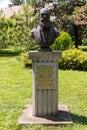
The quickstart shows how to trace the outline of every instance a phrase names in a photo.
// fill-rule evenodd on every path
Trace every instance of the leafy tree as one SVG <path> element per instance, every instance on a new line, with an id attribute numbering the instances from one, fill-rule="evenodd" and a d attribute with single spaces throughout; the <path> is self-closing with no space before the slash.
<path id="1" fill-rule="evenodd" d="M 24 1 L 25 0 L 9 0 L 15 5 L 21 5 Z"/>
<path id="2" fill-rule="evenodd" d="M 87 4 L 81 7 L 76 7 L 74 11 L 72 17 L 73 22 L 74 20 L 74 29 L 75 35 L 74 35 L 76 40 L 76 44 L 77 46 L 79 42 L 80 44 L 82 40 L 87 38 Z"/>
<path id="3" fill-rule="evenodd" d="M 79 40 L 78 41 L 78 36 L 76 36 L 76 34 L 79 35 L 78 32 L 78 28 L 74 23 L 74 22 L 71 18 L 70 16 L 72 15 L 75 8 L 76 7 L 80 7 L 86 4 L 86 0 L 59 0 L 55 2 L 52 0 L 48 1 L 50 0 L 43 0 L 42 5 L 41 2 L 33 1 L 33 5 L 35 10 L 35 12 L 39 11 L 40 8 L 45 7 L 45 3 L 53 2 L 51 3 L 53 3 L 53 7 L 51 11 L 51 15 L 54 16 L 55 16 L 56 19 L 52 22 L 55 24 L 59 31 L 67 31 L 72 37 L 75 42 L 75 47 L 78 48 L 78 44 Z"/>
<path id="4" fill-rule="evenodd" d="M 17 15 L 15 14 L 13 22 L 14 22 L 14 26 L 11 28 L 9 28 L 8 33 L 9 38 L 8 36 L 9 45 L 10 45 L 14 47 L 14 49 L 19 50 L 30 50 L 34 49 L 33 50 L 38 47 L 35 43 L 35 41 L 30 38 L 29 34 L 32 27 L 36 25 L 35 24 L 37 20 L 36 21 L 37 17 L 38 16 L 33 16 L 34 13 L 30 5 L 26 4 L 24 4 L 23 7 L 23 14 L 20 14 L 20 13 Z"/>
<path id="5" fill-rule="evenodd" d="M 9 38 L 9 35 L 8 30 L 13 27 L 13 23 L 11 19 L 7 19 L 3 17 L 1 17 L 0 20 L 0 49 L 8 47 L 9 43 L 8 36 Z"/>
<path id="6" fill-rule="evenodd" d="M 20 14 L 15 16 L 16 25 L 16 29 L 18 30 L 13 31 L 18 33 L 16 35 L 17 39 L 17 43 L 15 45 L 16 48 L 19 49 L 17 48 L 21 49 L 32 50 L 33 48 L 33 50 L 37 48 L 38 47 L 35 43 L 35 41 L 31 39 L 29 35 L 30 33 L 31 28 L 33 28 L 36 24 L 37 18 L 38 18 L 36 14 L 36 16 L 32 16 L 34 15 L 34 12 L 29 4 L 24 4 L 23 7 L 23 13 L 21 16 Z"/>
<path id="7" fill-rule="evenodd" d="M 55 22 L 58 29 L 59 28 L 60 31 L 63 30 L 68 32 L 72 37 L 75 42 L 75 47 L 78 48 L 78 45 L 80 41 L 79 39 L 79 35 L 78 32 L 79 34 L 78 26 L 76 26 L 74 22 L 71 18 L 71 14 L 72 15 L 75 8 L 76 7 L 80 7 L 86 4 L 86 0 L 82 0 L 84 1 L 80 0 L 76 1 L 78 0 L 68 0 L 70 1 L 64 0 L 58 0 L 58 3 L 55 7 L 53 11 L 54 12 L 55 12 L 56 18 Z"/>
<path id="8" fill-rule="evenodd" d="M 25 4 L 24 3 L 23 8 L 24 13 L 22 14 L 19 13 L 17 16 L 15 13 L 15 17 L 14 20 L 7 19 L 3 18 L 0 18 L 0 48 L 4 48 L 10 45 L 11 45 L 18 49 L 30 49 L 28 50 L 34 49 L 38 47 L 35 42 L 36 41 L 31 40 L 31 37 L 30 39 L 29 35 L 31 28 L 35 27 L 37 23 L 38 19 L 38 13 L 34 14 L 34 12 L 29 4 Z M 72 4 L 75 1 L 73 0 L 72 0 L 68 2 L 65 0 L 59 0 L 59 3 L 55 4 L 54 5 L 55 9 L 54 7 L 52 11 L 51 10 L 51 15 L 55 15 L 56 16 L 56 20 L 54 22 L 59 31 L 65 31 L 69 32 L 70 35 L 71 33 L 72 38 L 75 39 L 75 43 L 77 43 L 79 42 L 78 39 L 80 36 L 79 34 L 80 32 L 83 38 L 83 34 L 86 38 L 86 34 L 87 30 L 84 26 L 80 26 L 79 28 L 81 28 L 78 30 L 78 25 L 75 24 L 75 22 L 72 18 L 71 16 L 73 13 L 74 8 L 76 3 Z M 78 17 L 76 16 L 80 13 L 76 12 L 74 16 Z M 38 6 L 42 8 L 42 5 L 38 4 L 41 6 Z M 77 6 L 83 6 L 81 5 L 83 4 L 79 5 Z M 82 15 L 82 11 L 80 14 Z M 82 7 L 78 8 L 79 9 Z M 78 48 L 78 43 L 77 46 Z M 77 28 L 75 27 L 77 26 Z M 83 13 L 84 15 L 84 12 Z"/>
<path id="9" fill-rule="evenodd" d="M 76 7 L 74 11 L 72 16 L 75 24 L 78 25 L 87 25 L 87 4 L 81 7 Z"/>
<path id="10" fill-rule="evenodd" d="M 16 13 L 13 20 L 4 18 L 5 17 L 1 18 L 0 19 L 0 49 L 5 48 L 11 46 L 15 47 L 14 48 L 14 49 L 21 50 L 30 50 L 34 49 L 33 50 L 37 48 L 39 46 L 37 45 L 36 45 L 34 40 L 31 40 L 30 36 L 29 36 L 31 28 L 34 26 L 35 26 L 37 19 L 38 18 L 36 14 L 36 16 L 33 16 L 34 12 L 33 11 L 29 5 L 26 4 L 24 5 L 23 6 L 24 13 L 22 14 L 19 13 L 17 16 Z"/>

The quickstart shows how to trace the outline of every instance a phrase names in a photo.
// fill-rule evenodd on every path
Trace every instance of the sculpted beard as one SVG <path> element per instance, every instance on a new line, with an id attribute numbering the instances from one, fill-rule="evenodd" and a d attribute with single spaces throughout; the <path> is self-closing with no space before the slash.
<path id="1" fill-rule="evenodd" d="M 40 26 L 43 28 L 49 28 L 50 26 L 50 20 L 48 19 L 41 19 L 40 22 Z"/>

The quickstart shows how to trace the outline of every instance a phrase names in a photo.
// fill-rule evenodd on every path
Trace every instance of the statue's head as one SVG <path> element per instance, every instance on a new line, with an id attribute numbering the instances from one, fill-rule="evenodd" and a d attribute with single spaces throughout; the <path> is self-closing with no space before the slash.
<path id="1" fill-rule="evenodd" d="M 50 13 L 48 9 L 46 8 L 44 8 L 40 10 L 40 25 L 42 28 L 46 28 L 49 27 L 50 19 Z"/>

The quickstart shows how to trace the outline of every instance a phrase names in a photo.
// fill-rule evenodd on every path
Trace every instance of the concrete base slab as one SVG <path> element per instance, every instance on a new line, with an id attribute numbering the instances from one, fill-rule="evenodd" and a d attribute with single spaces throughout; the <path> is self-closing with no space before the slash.
<path id="1" fill-rule="evenodd" d="M 27 105 L 25 109 L 24 109 L 22 114 L 20 118 L 19 117 L 19 122 L 18 122 L 20 125 L 25 124 L 54 124 L 52 125 L 57 124 L 73 124 L 70 114 L 66 105 L 59 105 L 58 108 L 58 112 L 56 116 L 52 116 L 40 117 L 36 117 L 32 116 L 32 105 Z"/>

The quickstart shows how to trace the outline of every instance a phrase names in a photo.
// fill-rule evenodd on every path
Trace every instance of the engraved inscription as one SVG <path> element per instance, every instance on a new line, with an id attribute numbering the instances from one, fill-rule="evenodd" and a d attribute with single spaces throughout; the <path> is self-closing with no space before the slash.
<path id="1" fill-rule="evenodd" d="M 46 64 L 41 64 L 37 63 L 36 68 L 36 74 L 34 75 L 36 75 L 35 79 L 36 83 L 36 88 L 50 88 L 48 87 L 52 88 L 56 86 L 54 86 L 55 78 L 55 68 L 54 63 L 48 64 L 44 63 Z"/>

